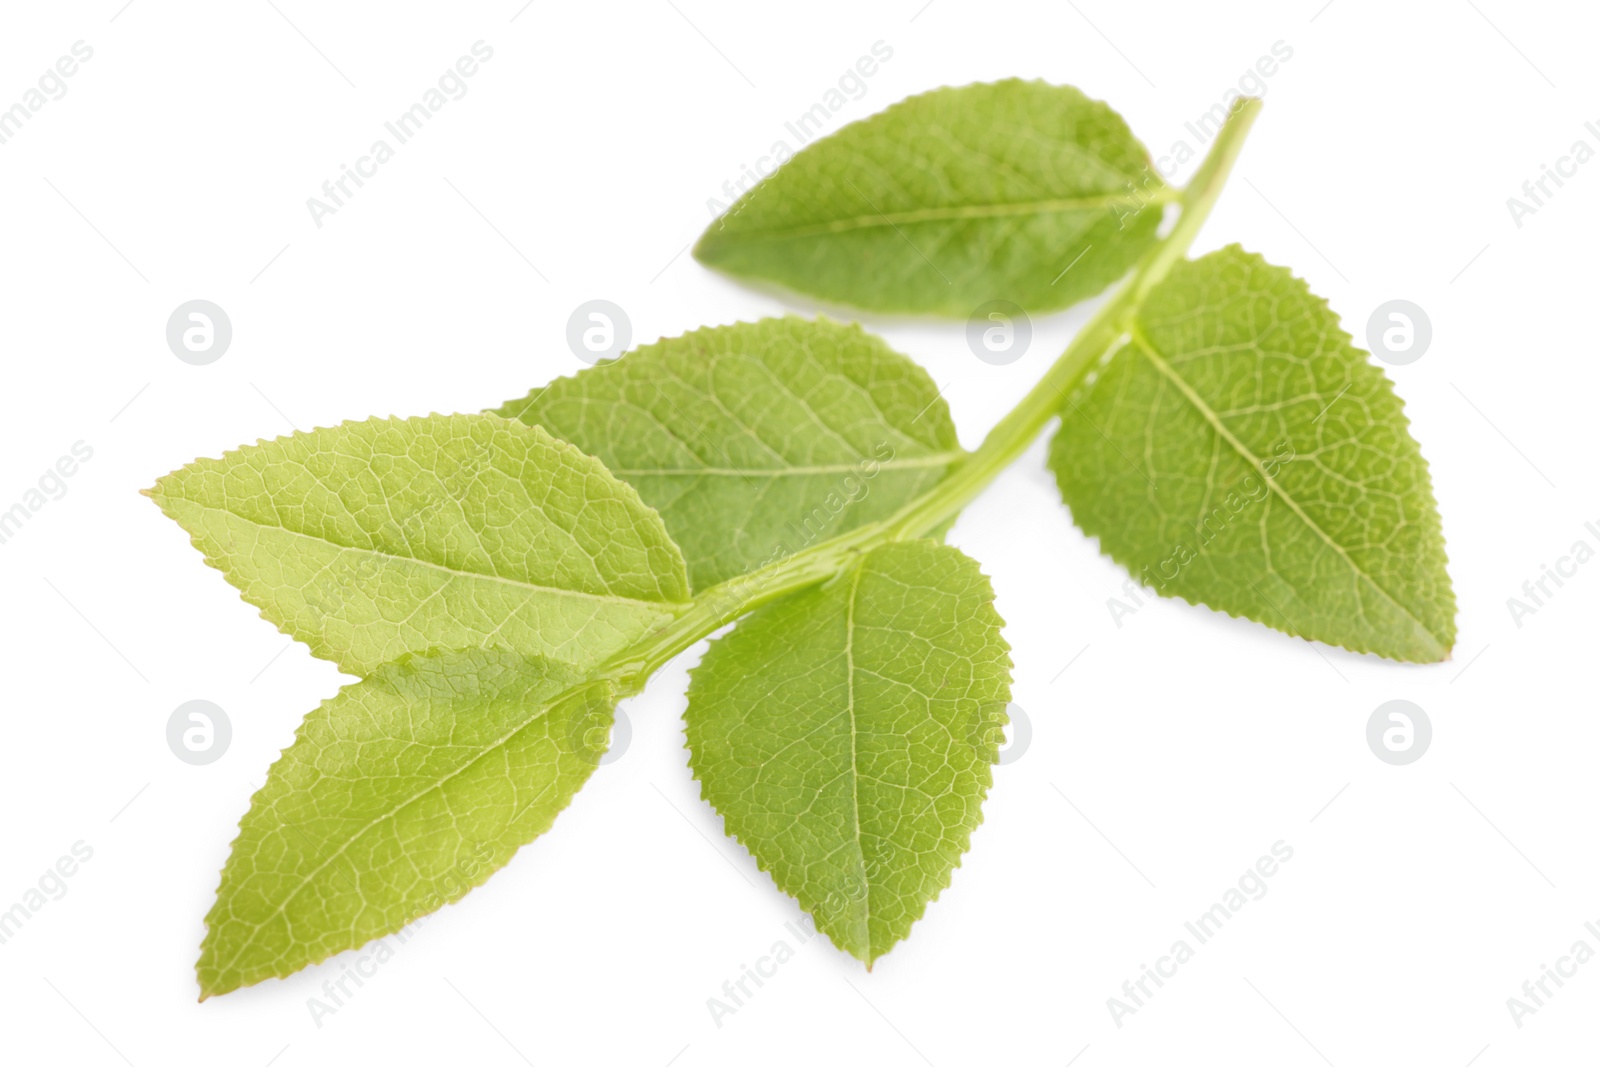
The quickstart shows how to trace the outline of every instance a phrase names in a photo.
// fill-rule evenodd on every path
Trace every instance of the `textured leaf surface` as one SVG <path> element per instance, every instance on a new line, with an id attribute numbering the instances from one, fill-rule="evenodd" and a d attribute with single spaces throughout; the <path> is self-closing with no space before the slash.
<path id="1" fill-rule="evenodd" d="M 936 90 L 910 98 L 808 146 L 740 198 L 701 238 L 693 253 L 702 263 L 736 276 L 767 280 L 832 302 L 878 311 L 933 313 L 964 317 L 989 300 L 1008 300 L 1033 313 L 1060 309 L 1099 291 L 1122 274 L 1152 241 L 1169 191 L 1151 169 L 1147 153 L 1114 110 L 1070 87 L 1012 80 Z"/>
<path id="2" fill-rule="evenodd" d="M 491 646 L 578 663 L 594 663 L 623 647 L 689 597 L 685 564 L 657 515 L 593 458 L 537 429 L 487 414 L 359 421 L 282 438 L 190 464 L 159 480 L 149 493 L 264 617 L 349 673 L 361 675 L 412 650 Z"/>
<path id="3" fill-rule="evenodd" d="M 417 918 L 461 897 L 549 827 L 598 764 L 612 720 L 613 694 L 606 683 L 584 683 L 581 671 L 567 665 L 487 649 L 416 657 L 378 668 L 366 681 L 348 686 L 308 716 L 252 801 L 226 864 L 196 970 L 205 997 L 294 971 L 398 930 Z"/>
<path id="4" fill-rule="evenodd" d="M 921 541 L 876 548 L 833 582 L 763 607 L 713 644 L 691 680 L 686 718 L 691 767 L 730 835 L 745 845 L 785 892 L 795 896 L 837 946 L 869 964 L 903 938 L 950 878 L 978 823 L 1006 717 L 1011 663 L 988 581 L 972 560 L 951 547 Z"/>
<path id="5" fill-rule="evenodd" d="M 1455 639 L 1455 607 L 1439 518 L 1425 462 L 1387 377 L 1355 347 L 1325 302 L 1288 272 L 1234 246 L 1176 267 L 1143 306 L 1130 339 L 1068 402 L 1049 459 L 1074 518 L 1114 558 L 1156 591 L 1259 621 L 1292 634 L 1403 660 L 1434 661 L 1446 658 Z"/>
<path id="6" fill-rule="evenodd" d="M 539 426 L 599 457 L 613 474 L 633 485 L 661 516 L 687 558 L 694 586 L 699 589 L 740 575 L 773 558 L 888 515 L 936 483 L 961 451 L 944 401 L 923 369 L 857 326 L 789 317 L 703 329 L 637 349 L 622 358 L 561 379 L 501 408 L 498 413 Z"/>

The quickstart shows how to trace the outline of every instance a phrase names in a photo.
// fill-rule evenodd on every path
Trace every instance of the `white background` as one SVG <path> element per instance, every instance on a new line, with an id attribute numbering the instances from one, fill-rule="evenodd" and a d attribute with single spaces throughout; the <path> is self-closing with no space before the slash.
<path id="1" fill-rule="evenodd" d="M 6 669 L 0 910 L 16 902 L 80 839 L 94 855 L 0 952 L 0 1058 L 14 1063 L 295 1065 L 357 1062 L 1063 1064 L 1496 1064 L 1571 1062 L 1592 1051 L 1600 962 L 1588 964 L 1518 1029 L 1505 1003 L 1600 920 L 1594 667 L 1600 561 L 1587 565 L 1518 628 L 1505 603 L 1600 520 L 1594 463 L 1597 160 L 1517 228 L 1505 202 L 1599 120 L 1592 6 L 1500 0 L 1260 0 L 1254 3 L 730 2 L 367 4 L 102 0 L 6 8 L 0 36 L 0 107 L 16 102 L 79 39 L 95 54 L 0 152 L 4 371 L 0 511 L 81 439 L 95 454 L 0 552 L 0 629 Z M 1433 471 L 1461 612 L 1453 661 L 1413 668 L 1310 644 L 1177 602 L 1148 603 L 1116 626 L 1107 605 L 1125 579 L 1069 522 L 1035 448 L 968 510 L 952 537 L 994 577 L 1032 742 L 998 773 L 971 854 L 913 935 L 869 973 L 817 937 L 719 1028 L 705 1005 L 799 917 L 699 799 L 681 751 L 686 655 L 625 708 L 634 736 L 545 836 L 467 899 L 435 916 L 319 1028 L 306 1004 L 353 956 L 198 1005 L 192 963 L 237 819 L 303 714 L 337 690 L 341 676 L 261 620 L 137 490 L 193 457 L 350 418 L 481 410 L 580 367 L 563 340 L 572 308 L 600 296 L 628 310 L 636 343 L 787 307 L 703 270 L 683 250 L 709 220 L 707 204 L 880 39 L 894 52 L 834 127 L 927 88 L 1019 75 L 1075 84 L 1116 106 L 1159 155 L 1281 39 L 1294 54 L 1268 82 L 1265 111 L 1196 252 L 1237 241 L 1308 278 L 1359 336 L 1379 303 L 1404 297 L 1431 315 L 1435 340 L 1422 360 L 1391 370 Z M 969 446 L 1031 385 L 1088 313 L 1041 319 L 1026 357 L 1000 368 L 972 357 L 959 324 L 869 323 L 934 374 Z M 481 38 L 495 55 L 430 124 L 319 230 L 304 205 Z M 1295 851 L 1256 900 L 1119 1029 L 1106 1005 L 1279 839 Z M 165 346 L 167 315 L 194 297 L 218 302 L 233 321 L 233 347 L 211 366 L 184 365 Z M 1431 751 L 1410 767 L 1384 765 L 1366 747 L 1368 715 L 1395 697 L 1421 704 L 1435 727 Z M 234 740 L 218 763 L 193 768 L 168 752 L 164 725 L 177 704 L 198 697 L 226 708 Z"/>

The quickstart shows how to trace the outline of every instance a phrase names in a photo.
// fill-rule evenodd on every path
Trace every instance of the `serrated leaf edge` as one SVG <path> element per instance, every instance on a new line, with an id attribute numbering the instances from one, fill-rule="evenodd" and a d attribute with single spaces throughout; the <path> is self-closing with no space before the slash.
<path id="1" fill-rule="evenodd" d="M 636 346 L 614 359 L 553 379 L 544 385 L 532 389 L 522 397 L 508 401 L 495 408 L 484 409 L 482 413 L 494 415 L 526 425 L 541 425 L 522 422 L 518 413 L 507 414 L 515 404 L 517 412 L 530 408 L 537 398 L 560 382 L 575 381 L 581 376 L 621 365 L 629 356 L 691 338 L 699 334 L 739 327 L 758 327 L 765 323 L 796 323 L 804 325 L 823 325 L 840 328 L 850 335 L 878 343 L 902 363 L 918 386 L 924 386 L 934 399 L 922 414 L 935 410 L 942 412 L 949 427 L 956 454 L 951 463 L 968 454 L 959 444 L 947 401 L 927 369 L 919 362 L 896 348 L 880 335 L 865 329 L 860 322 L 841 320 L 822 313 L 809 316 L 787 312 L 774 316 L 764 316 L 751 320 L 741 318 L 729 323 L 702 326 Z M 851 385 L 864 390 L 860 382 L 850 379 Z M 756 474 L 765 468 L 750 468 Z"/>

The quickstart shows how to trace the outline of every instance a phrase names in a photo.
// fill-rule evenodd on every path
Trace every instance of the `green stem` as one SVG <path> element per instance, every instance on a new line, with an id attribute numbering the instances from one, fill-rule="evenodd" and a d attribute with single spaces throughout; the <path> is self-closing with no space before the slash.
<path id="1" fill-rule="evenodd" d="M 1122 340 L 1133 317 L 1151 291 L 1185 255 L 1215 203 L 1262 103 L 1256 98 L 1244 98 L 1219 133 L 1210 151 L 1179 200 L 1182 212 L 1171 232 L 1148 251 L 1124 284 L 1081 329 L 1058 360 L 1012 410 L 1000 420 L 977 449 L 944 480 L 889 521 L 895 524 L 899 537 L 918 536 L 959 512 L 1002 470 L 1016 459 L 1058 414 L 1065 399 L 1088 372 Z"/>
<path id="2" fill-rule="evenodd" d="M 1152 290 L 1185 255 L 1216 202 L 1260 107 L 1259 98 L 1240 99 L 1195 175 L 1178 199 L 1182 210 L 1171 231 L 1147 252 L 1119 290 L 1098 310 L 1043 377 L 991 431 L 977 449 L 957 463 L 946 478 L 888 518 L 862 526 L 710 588 L 605 667 L 601 673 L 615 682 L 622 697 L 640 692 L 651 675 L 672 658 L 727 623 L 783 595 L 829 580 L 865 551 L 890 542 L 919 537 L 956 515 L 1041 434 L 1082 379 L 1126 338 L 1133 318 Z"/>

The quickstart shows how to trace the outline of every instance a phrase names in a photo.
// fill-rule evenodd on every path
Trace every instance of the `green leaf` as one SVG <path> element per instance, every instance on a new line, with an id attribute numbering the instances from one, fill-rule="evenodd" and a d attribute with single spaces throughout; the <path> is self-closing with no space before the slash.
<path id="1" fill-rule="evenodd" d="M 933 485 L 962 453 L 945 403 L 924 370 L 857 326 L 787 317 L 704 329 L 638 348 L 620 359 L 582 371 L 499 408 L 498 413 L 546 429 L 598 457 L 658 511 L 685 554 L 697 590 L 742 574 L 779 556 L 886 516 Z"/>
<path id="2" fill-rule="evenodd" d="M 376 419 L 279 438 L 191 464 L 162 478 L 148 494 L 190 534 L 196 547 L 271 623 L 350 673 L 360 676 L 408 651 L 491 645 L 580 664 L 595 664 L 671 614 L 689 595 L 684 560 L 655 513 L 593 458 L 537 429 L 489 415 L 434 416 L 409 419 Z"/>
<path id="3" fill-rule="evenodd" d="M 566 664 L 484 649 L 406 657 L 349 686 L 309 715 L 254 797 L 224 869 L 196 968 L 203 998 L 294 971 L 388 934 L 463 896 L 550 826 L 599 763 L 612 724 L 614 693 L 607 681 L 586 682 L 582 672 Z"/>
<path id="4" fill-rule="evenodd" d="M 832 302 L 882 312 L 931 313 L 966 318 L 985 302 L 1005 299 L 1035 314 L 1063 308 L 1097 292 L 1124 273 L 1153 241 L 1163 205 L 1175 197 L 1150 166 L 1148 154 L 1115 111 L 1070 87 L 1012 80 L 936 90 L 912 97 L 808 146 L 741 197 L 700 239 L 693 254 L 704 264 L 735 276 L 772 282 Z"/>
<path id="5" fill-rule="evenodd" d="M 989 584 L 975 562 L 951 547 L 920 541 L 875 548 L 828 585 L 794 594 L 755 612 L 712 646 L 691 679 L 686 720 L 691 767 L 730 835 L 742 842 L 785 892 L 793 896 L 837 946 L 869 964 L 907 935 L 928 904 L 946 886 L 980 820 L 1009 700 L 1010 658 Z"/>
<path id="6" fill-rule="evenodd" d="M 1105 551 L 1156 591 L 1249 618 L 1295 635 L 1401 660 L 1436 661 L 1447 657 L 1455 639 L 1455 603 L 1428 469 L 1389 381 L 1344 332 L 1327 304 L 1287 271 L 1235 246 L 1180 265 L 1150 295 L 1133 324 L 1128 341 L 1067 401 L 1049 459 L 1075 520 Z"/>

